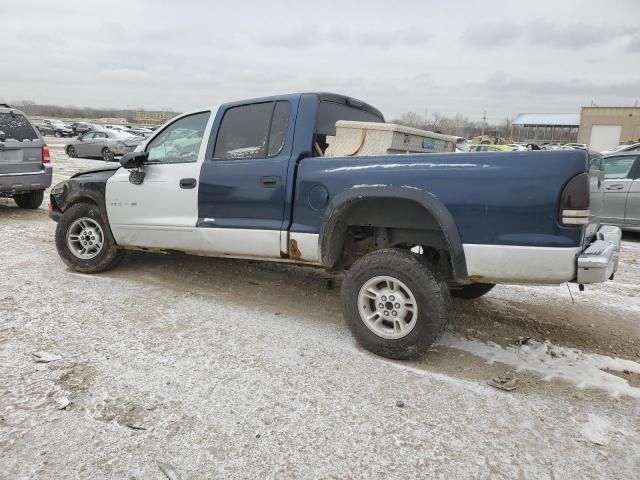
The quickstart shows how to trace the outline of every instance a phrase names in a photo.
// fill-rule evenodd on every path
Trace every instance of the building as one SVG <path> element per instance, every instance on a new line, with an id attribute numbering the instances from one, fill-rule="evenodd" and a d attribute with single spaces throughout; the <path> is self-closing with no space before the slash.
<path id="1" fill-rule="evenodd" d="M 578 135 L 578 130 L 580 123 L 580 115 L 576 114 L 556 113 L 521 113 L 512 121 L 512 137 L 514 141 L 539 144 L 548 143 L 561 143 L 576 142 Z"/>
<path id="2" fill-rule="evenodd" d="M 133 114 L 133 122 L 139 124 L 157 125 L 161 125 L 170 119 L 177 115 L 176 113 L 167 111 L 135 111 Z"/>
<path id="3" fill-rule="evenodd" d="M 579 143 L 585 143 L 592 149 L 599 151 L 610 149 L 624 143 L 640 142 L 640 107 L 582 107 L 578 139 Z"/>

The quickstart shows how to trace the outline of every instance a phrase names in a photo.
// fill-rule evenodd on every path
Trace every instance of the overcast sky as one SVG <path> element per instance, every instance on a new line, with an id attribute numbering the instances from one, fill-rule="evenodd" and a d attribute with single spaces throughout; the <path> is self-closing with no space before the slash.
<path id="1" fill-rule="evenodd" d="M 578 112 L 581 105 L 628 105 L 640 100 L 640 0 L 431 1 L 327 0 L 203 1 L 193 0 L 151 1 L 58 1 L 0 0 L 0 100 L 32 100 L 37 102 L 77 106 L 167 108 L 180 111 L 232 100 L 299 91 L 329 91 L 351 95 L 377 106 L 390 119 L 405 111 L 459 113 L 478 120 L 486 109 L 488 118 L 497 121 L 521 112 Z"/>

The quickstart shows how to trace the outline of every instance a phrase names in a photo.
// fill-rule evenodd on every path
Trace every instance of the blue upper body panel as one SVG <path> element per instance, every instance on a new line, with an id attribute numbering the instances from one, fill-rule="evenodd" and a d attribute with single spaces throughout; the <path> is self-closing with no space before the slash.
<path id="1" fill-rule="evenodd" d="M 292 231 L 314 233 L 319 231 L 325 213 L 313 199 L 320 184 L 327 189 L 329 200 L 345 190 L 368 187 L 417 189 L 434 195 L 447 207 L 457 226 L 463 243 L 568 247 L 579 246 L 582 242 L 583 229 L 559 225 L 559 204 L 561 193 L 568 180 L 587 169 L 587 152 L 575 151 L 538 151 L 532 152 L 398 155 L 381 157 L 309 158 L 301 161 L 298 168 Z"/>
<path id="2" fill-rule="evenodd" d="M 436 197 L 448 210 L 454 220 L 463 243 L 476 244 L 524 245 L 548 247 L 574 247 L 583 244 L 584 228 L 562 226 L 559 222 L 559 202 L 563 188 L 572 177 L 588 170 L 588 157 L 586 152 L 578 150 L 499 153 L 433 154 L 335 158 L 313 157 L 313 145 L 320 100 L 350 103 L 351 98 L 328 94 L 294 94 L 230 103 L 221 106 L 213 126 L 200 176 L 198 205 L 199 227 L 286 230 L 307 233 L 319 233 L 331 201 L 343 193 L 365 187 L 405 189 Z M 276 156 L 263 159 L 213 161 L 213 153 L 219 127 L 226 111 L 235 106 L 274 101 L 288 101 L 291 106 L 288 131 L 282 151 Z M 277 178 L 277 185 L 266 188 L 262 182 L 267 178 Z M 371 113 L 378 111 L 365 104 Z"/>

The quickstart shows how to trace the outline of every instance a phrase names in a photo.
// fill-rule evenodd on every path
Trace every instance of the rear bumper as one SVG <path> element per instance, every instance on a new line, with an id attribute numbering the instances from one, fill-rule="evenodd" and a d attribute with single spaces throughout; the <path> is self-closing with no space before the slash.
<path id="1" fill-rule="evenodd" d="M 580 284 L 599 283 L 612 279 L 618 267 L 621 238 L 622 233 L 620 228 L 612 226 L 601 226 L 597 233 L 596 239 L 578 256 L 577 263 L 577 275 L 576 282 Z"/>
<path id="2" fill-rule="evenodd" d="M 16 193 L 20 193 L 39 190 L 43 190 L 49 187 L 52 182 L 52 166 L 45 166 L 44 170 L 35 172 L 8 174 L 0 174 L 0 195 L 10 195 Z"/>

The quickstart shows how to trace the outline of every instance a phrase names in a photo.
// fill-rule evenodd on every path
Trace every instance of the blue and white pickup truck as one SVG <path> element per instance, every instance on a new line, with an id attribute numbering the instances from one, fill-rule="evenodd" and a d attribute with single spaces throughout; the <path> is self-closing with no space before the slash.
<path id="1" fill-rule="evenodd" d="M 450 315 L 450 295 L 476 299 L 498 283 L 559 284 L 563 282 L 592 283 L 614 278 L 619 251 L 620 229 L 600 226 L 597 215 L 603 200 L 602 158 L 580 150 L 501 153 L 424 154 L 330 158 L 324 156 L 328 137 L 335 134 L 337 120 L 384 122 L 383 115 L 375 108 L 347 96 L 321 93 L 303 93 L 235 102 L 184 114 L 169 121 L 142 144 L 138 151 L 123 156 L 122 167 L 79 173 L 50 190 L 51 217 L 57 221 L 56 244 L 60 256 L 71 269 L 87 273 L 101 272 L 116 266 L 127 249 L 172 252 L 318 265 L 329 270 L 346 270 L 341 293 L 346 321 L 358 341 L 371 351 L 392 358 L 404 359 L 419 356 L 442 334 Z"/>

